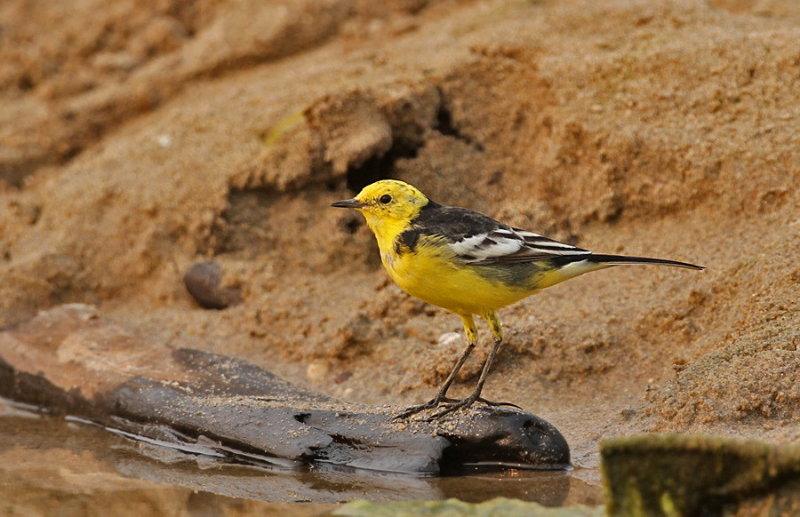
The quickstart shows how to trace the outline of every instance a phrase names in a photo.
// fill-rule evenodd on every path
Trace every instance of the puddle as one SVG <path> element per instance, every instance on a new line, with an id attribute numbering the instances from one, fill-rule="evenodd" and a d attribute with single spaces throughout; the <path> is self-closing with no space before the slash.
<path id="1" fill-rule="evenodd" d="M 151 512 L 194 513 L 193 509 L 218 509 L 223 515 L 235 508 L 257 509 L 284 503 L 312 503 L 281 508 L 285 515 L 308 515 L 323 511 L 331 505 L 356 499 L 383 501 L 414 499 L 438 500 L 452 497 L 469 502 L 479 502 L 501 496 L 555 506 L 576 504 L 597 505 L 603 503 L 600 484 L 584 481 L 596 477 L 594 472 L 511 470 L 499 473 L 476 470 L 464 475 L 428 478 L 350 470 L 324 465 L 308 467 L 254 466 L 231 464 L 214 457 L 129 439 L 92 425 L 25 411 L 0 403 L 0 513 L 26 513 L 55 507 L 81 509 L 101 507 L 125 515 L 141 511 Z"/>

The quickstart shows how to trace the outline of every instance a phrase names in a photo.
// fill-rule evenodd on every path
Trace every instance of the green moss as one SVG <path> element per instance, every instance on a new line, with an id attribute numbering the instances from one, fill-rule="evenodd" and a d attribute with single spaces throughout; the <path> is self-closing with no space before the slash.
<path id="1" fill-rule="evenodd" d="M 608 440 L 601 443 L 602 466 L 608 515 L 644 516 L 723 515 L 727 508 L 734 508 L 746 498 L 777 491 L 800 479 L 800 447 L 794 446 L 779 447 L 756 441 L 747 441 L 696 435 L 649 434 L 640 436 Z"/>

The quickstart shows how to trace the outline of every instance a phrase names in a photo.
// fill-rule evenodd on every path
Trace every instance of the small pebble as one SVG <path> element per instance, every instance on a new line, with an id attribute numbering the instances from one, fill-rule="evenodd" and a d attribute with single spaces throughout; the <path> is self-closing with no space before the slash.
<path id="1" fill-rule="evenodd" d="M 157 143 L 162 147 L 167 148 L 171 146 L 173 141 L 172 137 L 170 135 L 166 134 L 162 134 L 157 137 Z"/>
<path id="2" fill-rule="evenodd" d="M 318 362 L 313 362 L 308 365 L 306 371 L 307 378 L 311 381 L 318 381 L 322 379 L 329 374 L 329 367 L 326 363 L 317 361 Z"/>
<path id="3" fill-rule="evenodd" d="M 222 271 L 220 266 L 216 262 L 208 261 L 195 264 L 188 270 L 183 279 L 186 287 L 191 296 L 203 307 L 209 309 L 223 309 L 241 302 L 242 300 L 240 289 L 236 287 L 221 287 Z"/>
<path id="4" fill-rule="evenodd" d="M 352 378 L 353 372 L 351 371 L 344 371 L 340 373 L 333 379 L 336 384 L 340 384 L 347 381 L 351 376 Z"/>
<path id="5" fill-rule="evenodd" d="M 439 336 L 438 341 L 437 339 L 437 344 L 441 346 L 446 346 L 460 341 L 461 337 L 459 333 L 455 332 L 448 332 Z"/>

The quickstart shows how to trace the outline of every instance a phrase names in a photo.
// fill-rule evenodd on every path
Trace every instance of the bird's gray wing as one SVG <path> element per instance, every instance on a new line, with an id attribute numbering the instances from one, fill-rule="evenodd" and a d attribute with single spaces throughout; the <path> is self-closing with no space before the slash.
<path id="1" fill-rule="evenodd" d="M 590 255 L 590 251 L 557 241 L 535 233 L 508 226 L 480 213 L 471 210 L 434 204 L 432 207 L 426 207 L 412 223 L 412 229 L 400 238 L 415 243 L 421 235 L 433 236 L 445 239 L 447 245 L 457 258 L 464 263 L 478 265 L 531 262 L 569 256 Z"/>

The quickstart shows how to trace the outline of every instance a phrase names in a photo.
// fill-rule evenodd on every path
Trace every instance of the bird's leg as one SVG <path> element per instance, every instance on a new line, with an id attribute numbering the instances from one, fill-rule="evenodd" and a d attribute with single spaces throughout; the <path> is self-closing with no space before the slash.
<path id="1" fill-rule="evenodd" d="M 463 315 L 461 316 L 464 327 L 465 335 L 468 343 L 467 346 L 433 399 L 424 404 L 410 407 L 401 413 L 392 418 L 394 420 L 403 419 L 427 409 L 436 407 L 443 402 L 457 402 L 453 399 L 447 398 L 446 394 L 461 368 L 474 348 L 477 342 L 477 328 L 472 315 Z"/>
<path id="2" fill-rule="evenodd" d="M 484 384 L 492 363 L 502 343 L 502 339 L 496 339 L 493 347 L 484 365 L 474 391 L 471 395 L 463 399 L 455 401 L 446 405 L 445 409 L 433 415 L 425 420 L 431 421 L 439 418 L 447 414 L 462 408 L 466 408 L 470 406 L 475 402 L 481 399 L 480 395 Z M 492 405 L 503 405 L 500 403 L 494 403 L 488 402 Z"/>
<path id="3" fill-rule="evenodd" d="M 483 316 L 488 324 L 497 349 L 498 349 L 503 340 L 503 331 L 501 323 L 496 313 L 493 311 Z M 478 396 L 477 401 L 493 407 L 498 407 L 503 406 L 521 409 L 518 405 L 508 402 L 502 402 L 490 401 Z M 482 386 L 479 379 L 479 385 L 478 390 L 482 390 Z M 493 349 L 493 353 L 497 351 Z M 494 355 L 490 357 L 493 359 Z"/>
<path id="4" fill-rule="evenodd" d="M 499 319 L 494 311 L 483 315 L 489 325 L 494 341 L 494 345 L 486 361 L 483 366 L 481 373 L 473 393 L 464 399 L 448 404 L 445 409 L 429 417 L 426 421 L 432 421 L 459 409 L 467 408 L 477 401 L 483 402 L 492 406 L 508 406 L 519 407 L 511 403 L 499 402 L 494 402 L 481 398 L 481 393 L 489 372 L 503 341 L 503 333 L 501 324 Z"/>

